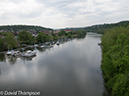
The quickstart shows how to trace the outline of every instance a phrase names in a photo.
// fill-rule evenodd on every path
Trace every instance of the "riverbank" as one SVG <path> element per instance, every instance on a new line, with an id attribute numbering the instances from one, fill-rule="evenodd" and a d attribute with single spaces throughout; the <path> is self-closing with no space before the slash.
<path id="1" fill-rule="evenodd" d="M 39 44 L 47 42 L 57 41 L 58 39 L 58 41 L 63 39 L 67 40 L 65 39 L 80 38 L 84 38 L 86 35 L 86 31 L 82 30 L 81 30 L 74 32 L 70 32 L 66 33 L 66 32 L 62 30 L 62 31 L 57 34 L 54 34 L 53 32 L 50 34 L 46 34 L 41 32 L 35 37 L 30 33 L 26 31 L 22 31 L 17 34 L 17 36 L 16 36 L 11 32 L 4 33 L 2 34 L 4 37 L 5 38 L 0 38 L 0 52 L 13 49 L 16 48 L 22 47 L 23 44 L 30 45 Z"/>
<path id="2" fill-rule="evenodd" d="M 102 43 L 101 43 L 103 47 L 102 50 L 102 63 L 101 68 L 104 74 L 104 76 L 103 76 L 106 82 L 105 86 L 111 91 L 112 96 L 129 96 L 129 66 L 129 37 L 129 26 L 125 27 L 118 27 L 112 28 L 107 30 L 102 37 Z"/>

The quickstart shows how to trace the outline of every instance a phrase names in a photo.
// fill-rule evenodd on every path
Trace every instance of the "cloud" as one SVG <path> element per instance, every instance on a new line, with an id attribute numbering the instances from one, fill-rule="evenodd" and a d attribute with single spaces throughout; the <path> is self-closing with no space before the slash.
<path id="1" fill-rule="evenodd" d="M 21 1 L 15 0 L 0 0 L 0 24 L 25 24 L 38 25 L 52 28 L 69 27 L 82 27 L 92 25 L 98 23 L 113 22 L 117 22 L 125 19 L 129 19 L 128 14 L 129 16 L 129 1 L 127 0 L 19 0 Z"/>

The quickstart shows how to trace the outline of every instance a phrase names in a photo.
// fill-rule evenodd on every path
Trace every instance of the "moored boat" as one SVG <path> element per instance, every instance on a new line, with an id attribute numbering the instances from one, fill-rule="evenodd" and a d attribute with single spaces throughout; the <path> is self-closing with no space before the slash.
<path id="1" fill-rule="evenodd" d="M 13 52 L 9 51 L 5 54 L 8 55 L 12 55 L 12 53 Z"/>
<path id="2" fill-rule="evenodd" d="M 21 52 L 17 51 L 14 51 L 13 56 L 17 57 L 21 55 Z"/>
<path id="3" fill-rule="evenodd" d="M 43 46 L 40 46 L 40 48 L 45 48 L 45 45 L 41 45 Z"/>
<path id="4" fill-rule="evenodd" d="M 35 56 L 37 52 L 35 50 L 33 51 L 29 50 L 25 52 L 24 57 L 28 57 Z"/>
<path id="5" fill-rule="evenodd" d="M 60 42 L 58 40 L 56 44 L 59 45 L 60 45 Z"/>

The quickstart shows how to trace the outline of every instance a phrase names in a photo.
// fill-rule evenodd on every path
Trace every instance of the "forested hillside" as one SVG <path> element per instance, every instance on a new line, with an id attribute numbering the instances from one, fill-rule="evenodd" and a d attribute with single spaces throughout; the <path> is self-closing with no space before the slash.
<path id="1" fill-rule="evenodd" d="M 125 24 L 123 28 L 119 22 L 118 27 L 116 27 L 108 29 L 105 31 L 103 36 L 102 37 L 102 63 L 101 68 L 103 72 L 104 76 L 104 78 L 106 81 L 106 85 L 109 90 L 111 90 L 112 95 L 115 96 L 129 96 L 129 24 L 128 26 L 124 23 L 122 24 Z"/>
<path id="2" fill-rule="evenodd" d="M 94 25 L 86 27 L 74 28 L 68 28 L 66 29 L 71 29 L 75 31 L 80 30 L 86 30 L 86 32 L 92 32 L 99 33 L 103 34 L 105 31 L 105 29 L 109 29 L 115 27 L 127 27 L 129 25 L 129 21 L 120 21 L 122 22 L 108 24 L 102 24 Z"/>
<path id="3" fill-rule="evenodd" d="M 39 26 L 35 26 L 25 25 L 11 25 L 3 26 L 5 25 L 1 26 L 0 27 L 0 31 L 1 31 L 5 32 L 3 31 L 7 32 L 11 32 L 24 30 L 29 31 L 29 30 L 37 32 L 40 32 L 46 30 L 52 30 L 52 29 Z"/>
<path id="4" fill-rule="evenodd" d="M 88 32 L 102 33 L 102 35 L 105 31 L 105 29 L 109 29 L 115 27 L 127 27 L 129 25 L 129 21 L 121 21 L 121 22 L 109 24 L 103 24 L 95 25 L 88 27 L 83 28 Z"/>

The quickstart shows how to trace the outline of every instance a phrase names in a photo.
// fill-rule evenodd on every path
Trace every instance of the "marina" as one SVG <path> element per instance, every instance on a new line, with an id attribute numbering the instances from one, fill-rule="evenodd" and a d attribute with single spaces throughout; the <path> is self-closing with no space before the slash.
<path id="1" fill-rule="evenodd" d="M 12 50 L 14 49 L 10 50 L 9 49 L 8 47 L 8 51 L 0 52 L 0 54 L 13 55 L 11 56 L 18 57 L 27 57 L 36 56 L 36 48 L 47 49 L 48 48 L 52 48 L 55 44 L 59 45 L 65 43 L 63 42 L 67 42 L 67 40 L 67 39 L 63 40 L 64 39 L 60 40 L 57 40 L 55 43 L 54 41 L 50 42 L 46 42 L 43 44 L 40 43 L 38 44 L 31 45 L 21 44 L 25 47 L 20 48 L 20 47 L 17 49 Z M 28 48 L 31 48 L 31 50 L 26 50 L 26 52 L 23 51 Z M 68 41 L 70 41 L 70 40 L 69 38 Z"/>

